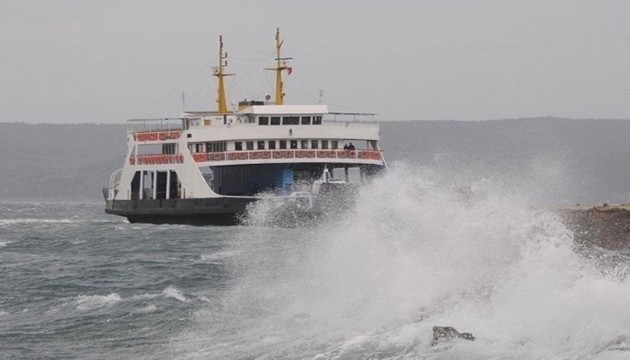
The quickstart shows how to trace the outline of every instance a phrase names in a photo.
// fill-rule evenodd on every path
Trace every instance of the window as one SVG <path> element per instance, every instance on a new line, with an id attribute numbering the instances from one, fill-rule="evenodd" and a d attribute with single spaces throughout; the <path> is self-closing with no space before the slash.
<path id="1" fill-rule="evenodd" d="M 317 116 L 313 117 L 313 125 L 321 125 L 322 121 L 322 116 Z"/>
<path id="2" fill-rule="evenodd" d="M 301 119 L 301 124 L 304 125 L 310 125 L 311 123 L 311 117 L 309 116 L 302 116 Z"/>
<path id="3" fill-rule="evenodd" d="M 338 142 L 337 140 L 333 140 L 332 142 L 331 140 L 331 148 L 334 149 L 338 149 Z"/>
<path id="4" fill-rule="evenodd" d="M 265 141 L 258 141 L 257 144 L 257 149 L 260 150 L 264 150 L 265 148 Z"/>
<path id="5" fill-rule="evenodd" d="M 301 144 L 300 148 L 303 149 L 307 149 L 308 147 L 308 140 L 301 140 Z"/>
<path id="6" fill-rule="evenodd" d="M 254 148 L 254 146 L 253 141 L 247 141 L 246 144 L 246 149 L 249 150 L 253 150 Z"/>
<path id="7" fill-rule="evenodd" d="M 226 142 L 208 142 L 207 144 L 206 142 L 207 152 L 221 152 L 226 151 Z"/>
<path id="8" fill-rule="evenodd" d="M 279 148 L 282 149 L 286 149 L 287 147 L 287 145 L 286 140 L 280 140 L 279 143 Z"/>
<path id="9" fill-rule="evenodd" d="M 259 117 L 259 125 L 268 125 L 269 123 L 269 118 L 267 117 Z"/>
<path id="10" fill-rule="evenodd" d="M 322 140 L 321 148 L 324 149 L 328 149 L 328 140 Z"/>
<path id="11" fill-rule="evenodd" d="M 271 117 L 271 125 L 280 125 L 280 117 Z"/>
<path id="12" fill-rule="evenodd" d="M 241 151 L 243 150 L 242 143 L 243 142 L 238 141 L 240 142 L 235 142 L 235 150 L 237 151 Z"/>
<path id="13" fill-rule="evenodd" d="M 290 148 L 293 149 L 297 149 L 297 140 L 291 140 L 290 143 Z"/>
<path id="14" fill-rule="evenodd" d="M 312 140 L 311 143 L 311 149 L 318 149 L 318 140 Z"/>
<path id="15" fill-rule="evenodd" d="M 299 123 L 299 117 L 295 116 L 286 116 L 282 118 L 282 124 L 285 125 L 298 125 Z"/>
<path id="16" fill-rule="evenodd" d="M 162 147 L 162 154 L 175 154 L 176 152 L 176 144 L 163 144 Z"/>
<path id="17" fill-rule="evenodd" d="M 274 140 L 270 140 L 268 143 L 268 149 L 272 150 L 276 149 L 276 141 Z"/>

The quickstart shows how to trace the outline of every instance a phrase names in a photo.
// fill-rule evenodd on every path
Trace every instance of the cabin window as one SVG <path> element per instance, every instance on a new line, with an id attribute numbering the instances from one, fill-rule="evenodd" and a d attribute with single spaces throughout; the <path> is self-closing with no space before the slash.
<path id="1" fill-rule="evenodd" d="M 279 143 L 279 148 L 282 149 L 286 149 L 287 147 L 287 145 L 286 140 L 280 140 Z"/>
<path id="2" fill-rule="evenodd" d="M 282 118 L 278 117 L 271 117 L 271 125 L 280 125 L 280 119 Z"/>
<path id="3" fill-rule="evenodd" d="M 162 147 L 162 154 L 175 154 L 176 152 L 176 144 L 163 144 Z"/>
<path id="4" fill-rule="evenodd" d="M 295 116 L 285 116 L 284 118 L 283 116 L 282 123 L 284 125 L 298 125 L 299 123 L 299 117 Z"/>
<path id="5" fill-rule="evenodd" d="M 253 141 L 247 141 L 246 144 L 246 149 L 249 150 L 254 150 L 254 145 Z"/>
<path id="6" fill-rule="evenodd" d="M 197 143 L 196 145 L 195 143 L 195 153 L 200 153 L 205 152 L 204 150 L 205 144 L 201 143 Z"/>
<path id="7" fill-rule="evenodd" d="M 301 119 L 301 124 L 304 125 L 310 125 L 311 123 L 311 117 L 309 116 L 302 116 Z"/>
<path id="8" fill-rule="evenodd" d="M 268 125 L 269 123 L 269 118 L 267 117 L 259 117 L 259 125 Z"/>
<path id="9" fill-rule="evenodd" d="M 226 142 L 211 142 L 207 143 L 207 152 L 222 152 L 226 151 Z"/>
<path id="10" fill-rule="evenodd" d="M 322 140 L 321 147 L 323 149 L 328 149 L 329 141 L 327 140 Z"/>
<path id="11" fill-rule="evenodd" d="M 292 140 L 291 139 L 290 144 L 291 149 L 296 149 L 298 148 L 297 144 L 297 140 Z"/>
<path id="12" fill-rule="evenodd" d="M 311 143 L 311 149 L 318 149 L 318 140 L 312 140 Z"/>
<path id="13" fill-rule="evenodd" d="M 308 147 L 308 140 L 301 140 L 301 144 L 300 148 L 303 149 L 307 149 Z"/>
<path id="14" fill-rule="evenodd" d="M 272 150 L 276 149 L 276 142 L 275 140 L 271 140 L 269 141 L 268 142 L 268 149 Z"/>
<path id="15" fill-rule="evenodd" d="M 337 140 L 333 140 L 332 142 L 331 140 L 331 148 L 334 149 L 338 149 L 338 142 Z"/>
<path id="16" fill-rule="evenodd" d="M 257 149 L 260 150 L 264 150 L 265 148 L 265 141 L 258 141 L 257 144 Z"/>
<path id="17" fill-rule="evenodd" d="M 243 142 L 238 141 L 240 142 L 235 142 L 235 150 L 237 151 L 241 151 L 243 150 L 242 143 Z"/>
<path id="18" fill-rule="evenodd" d="M 322 121 L 322 116 L 316 116 L 312 118 L 314 119 L 313 120 L 312 124 L 315 125 L 321 125 Z"/>

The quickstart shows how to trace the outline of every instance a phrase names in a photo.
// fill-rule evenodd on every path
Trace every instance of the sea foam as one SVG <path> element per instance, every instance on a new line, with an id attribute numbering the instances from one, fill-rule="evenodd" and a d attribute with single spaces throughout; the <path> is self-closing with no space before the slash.
<path id="1" fill-rule="evenodd" d="M 79 295 L 76 301 L 77 305 L 76 309 L 80 311 L 89 311 L 104 307 L 112 306 L 123 299 L 116 293 L 112 293 L 108 295 L 92 295 L 88 296 L 84 295 Z"/>
<path id="2" fill-rule="evenodd" d="M 233 316 L 228 324 L 236 329 L 224 335 L 213 333 L 213 342 L 234 345 L 230 350 L 216 348 L 199 341 L 208 339 L 203 329 L 217 313 L 200 312 L 198 331 L 190 331 L 183 344 L 194 342 L 201 350 L 195 355 L 222 358 L 241 353 L 269 358 L 286 356 L 295 357 L 361 358 L 379 354 L 380 358 L 436 357 L 441 358 L 574 358 L 588 354 L 593 357 L 611 353 L 620 341 L 627 341 L 630 330 L 630 313 L 625 310 L 630 300 L 628 277 L 617 274 L 628 270 L 601 272 L 599 264 L 581 255 L 574 247 L 572 234 L 555 213 L 531 205 L 526 192 L 495 186 L 489 179 L 469 185 L 474 194 L 463 197 L 461 192 L 412 169 L 399 168 L 368 185 L 361 192 L 351 211 L 339 214 L 337 223 L 309 229 L 295 229 L 293 235 L 270 243 L 266 249 L 248 253 L 238 269 L 242 275 L 224 300 Z M 471 332 L 479 339 L 474 342 L 454 342 L 448 346 L 430 347 L 432 326 L 455 326 L 459 331 Z M 297 326 L 293 320 L 298 313 L 308 320 L 308 326 Z M 254 236 L 243 229 L 244 237 Z"/>

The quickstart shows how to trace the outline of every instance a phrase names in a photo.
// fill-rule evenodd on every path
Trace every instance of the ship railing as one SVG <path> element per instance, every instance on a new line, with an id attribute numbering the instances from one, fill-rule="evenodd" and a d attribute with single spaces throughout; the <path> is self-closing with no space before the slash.
<path id="1" fill-rule="evenodd" d="M 110 176 L 109 185 L 108 187 L 103 187 L 102 192 L 103 190 L 103 196 L 104 196 L 106 200 L 114 198 L 118 191 L 123 168 L 115 170 Z"/>
<path id="2" fill-rule="evenodd" d="M 333 123 L 360 124 L 377 125 L 378 121 L 376 118 L 377 113 L 365 113 L 343 112 L 330 112 L 325 114 L 323 118 L 323 123 Z"/>
<path id="3" fill-rule="evenodd" d="M 230 151 L 226 152 L 197 153 L 193 153 L 192 156 L 195 162 L 212 162 L 233 161 L 256 160 L 262 160 L 301 159 L 327 159 L 331 160 L 335 159 L 382 160 L 382 151 L 378 150 L 348 150 L 332 149 L 328 150 L 324 149 L 281 149 L 277 150 Z M 129 159 L 130 165 L 150 165 L 173 164 L 180 164 L 184 162 L 184 158 L 182 154 L 147 154 L 143 155 L 131 155 Z"/>
<path id="4" fill-rule="evenodd" d="M 149 165 L 172 164 L 180 164 L 184 162 L 183 154 L 147 154 L 145 155 L 131 155 L 129 159 L 130 165 Z"/>
<path id="5" fill-rule="evenodd" d="M 279 149 L 275 150 L 261 150 L 239 151 L 201 153 L 195 153 L 191 155 L 196 162 L 211 162 L 228 161 L 284 159 L 349 159 L 372 160 L 382 160 L 382 151 L 378 150 L 351 150 L 329 149 Z"/>
<path id="6" fill-rule="evenodd" d="M 159 118 L 137 119 L 133 119 L 127 120 L 128 130 L 129 133 L 146 133 L 164 131 L 181 131 L 189 128 L 192 121 L 202 119 L 200 118 L 178 117 L 180 118 Z"/>

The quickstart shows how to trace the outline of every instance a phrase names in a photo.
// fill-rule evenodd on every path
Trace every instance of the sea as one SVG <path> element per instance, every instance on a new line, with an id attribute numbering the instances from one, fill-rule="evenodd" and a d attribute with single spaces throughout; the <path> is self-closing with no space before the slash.
<path id="1" fill-rule="evenodd" d="M 630 249 L 614 250 L 574 243 L 573 235 L 556 212 L 557 204 L 622 202 L 627 198 L 622 186 L 630 170 L 619 168 L 628 158 L 618 123 L 603 123 L 609 137 L 590 140 L 603 124 L 562 123 L 554 136 L 533 126 L 544 120 L 495 124 L 491 135 L 478 129 L 489 124 L 421 124 L 427 131 L 415 133 L 390 126 L 383 135 L 396 150 L 388 159 L 389 171 L 362 186 L 351 204 L 331 204 L 329 210 L 334 216 L 322 223 L 277 227 L 272 204 L 262 201 L 249 208 L 242 225 L 229 227 L 137 224 L 104 213 L 104 200 L 95 198 L 69 200 L 20 196 L 0 198 L 0 359 L 600 359 L 630 359 Z M 448 326 L 474 335 L 475 340 L 453 339 L 431 344 L 435 326 Z"/>

